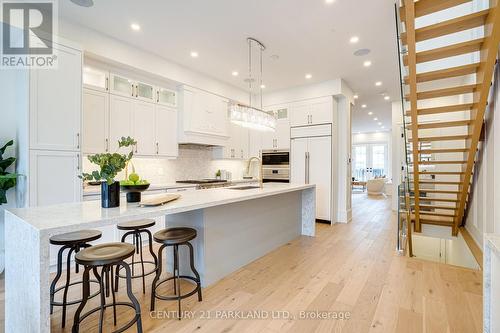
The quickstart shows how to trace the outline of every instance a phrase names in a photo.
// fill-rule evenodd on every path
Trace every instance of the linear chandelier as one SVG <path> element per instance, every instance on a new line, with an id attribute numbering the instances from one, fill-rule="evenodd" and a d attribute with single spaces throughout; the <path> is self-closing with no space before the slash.
<path id="1" fill-rule="evenodd" d="M 249 53 L 249 77 L 245 80 L 249 85 L 249 105 L 244 105 L 239 103 L 235 103 L 230 106 L 230 119 L 232 123 L 247 128 L 263 131 L 275 131 L 276 127 L 276 118 L 274 114 L 266 112 L 262 110 L 263 71 L 262 54 L 266 47 L 259 41 L 253 38 L 247 38 Z M 252 90 L 255 80 L 252 75 L 252 49 L 254 45 L 258 47 L 260 51 L 260 74 L 259 78 L 260 82 L 260 108 L 252 107 Z"/>

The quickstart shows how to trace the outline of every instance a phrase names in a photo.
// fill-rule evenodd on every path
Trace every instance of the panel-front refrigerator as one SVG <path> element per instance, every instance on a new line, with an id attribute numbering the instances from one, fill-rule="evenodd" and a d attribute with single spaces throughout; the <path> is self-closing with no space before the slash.
<path id="1" fill-rule="evenodd" d="M 295 127 L 291 128 L 291 147 L 290 156 L 291 182 L 295 183 L 316 184 L 316 219 L 328 222 L 332 221 L 333 202 L 332 197 L 332 128 L 331 124 L 324 125 Z"/>

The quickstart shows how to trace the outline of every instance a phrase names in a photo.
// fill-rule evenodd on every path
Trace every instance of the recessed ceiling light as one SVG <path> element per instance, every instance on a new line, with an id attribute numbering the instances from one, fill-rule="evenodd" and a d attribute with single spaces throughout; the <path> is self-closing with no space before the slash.
<path id="1" fill-rule="evenodd" d="M 382 82 L 380 81 L 378 81 L 374 84 L 377 86 L 381 86 L 382 84 Z"/>
<path id="2" fill-rule="evenodd" d="M 307 79 L 311 79 L 312 78 L 312 74 L 306 74 L 305 77 Z"/>
<path id="3" fill-rule="evenodd" d="M 190 55 L 192 58 L 197 58 L 199 56 L 198 52 L 194 51 L 192 51 L 191 50 Z"/>
<path id="4" fill-rule="evenodd" d="M 367 60 L 368 61 L 364 61 L 363 65 L 365 66 L 363 67 L 370 67 L 372 63 L 371 61 Z"/>
<path id="5" fill-rule="evenodd" d="M 359 41 L 359 37 L 358 36 L 354 36 L 350 38 L 350 43 L 351 43 L 353 44 L 358 42 Z"/>
<path id="6" fill-rule="evenodd" d="M 359 97 L 356 93 L 353 97 L 354 99 L 358 99 Z"/>
<path id="7" fill-rule="evenodd" d="M 260 86 L 261 89 L 265 89 L 266 87 L 266 85 L 262 84 Z"/>
<path id="8" fill-rule="evenodd" d="M 232 74 L 234 76 L 238 76 L 239 74 L 239 72 L 237 71 L 233 71 Z"/>
<path id="9" fill-rule="evenodd" d="M 368 111 L 368 115 L 373 115 L 373 112 L 370 111 L 369 113 Z"/>
<path id="10" fill-rule="evenodd" d="M 136 23 L 132 23 L 130 26 L 132 30 L 137 31 L 141 30 L 141 29 L 140 25 Z"/>
<path id="11" fill-rule="evenodd" d="M 360 49 L 356 50 L 353 54 L 355 55 L 353 56 L 364 56 L 370 53 L 372 51 L 369 49 L 363 48 L 365 49 Z"/>
<path id="12" fill-rule="evenodd" d="M 377 121 L 378 121 L 378 118 L 376 117 L 372 120 Z"/>
<path id="13" fill-rule="evenodd" d="M 327 4 L 331 4 L 335 2 L 335 0 L 325 0 L 326 5 Z"/>
<path id="14" fill-rule="evenodd" d="M 385 126 L 381 126 L 381 129 L 385 129 Z"/>
<path id="15" fill-rule="evenodd" d="M 366 104 L 362 104 L 361 106 L 362 108 L 366 108 L 368 106 Z"/>
<path id="16" fill-rule="evenodd" d="M 381 126 L 383 124 L 380 122 L 378 122 L 378 125 Z"/>
<path id="17" fill-rule="evenodd" d="M 390 96 L 386 95 L 385 97 L 384 95 L 384 100 L 390 100 Z"/>

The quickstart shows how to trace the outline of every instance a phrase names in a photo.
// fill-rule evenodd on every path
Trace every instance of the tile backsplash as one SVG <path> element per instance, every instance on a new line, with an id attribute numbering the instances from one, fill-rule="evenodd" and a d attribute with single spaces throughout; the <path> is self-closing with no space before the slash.
<path id="1" fill-rule="evenodd" d="M 212 149 L 208 147 L 196 146 L 186 146 L 184 145 L 179 148 L 179 155 L 177 159 L 141 158 L 142 157 L 133 158 L 132 162 L 137 172 L 143 179 L 147 179 L 151 184 L 158 184 L 173 183 L 177 180 L 211 178 L 215 178 L 215 174 L 219 169 L 228 171 L 232 173 L 232 179 L 242 179 L 248 162 L 244 160 L 212 160 Z M 95 170 L 96 166 L 88 161 L 84 155 L 83 162 L 83 171 L 88 172 Z M 125 173 L 124 171 L 117 176 L 117 180 L 124 179 Z M 254 165 L 251 170 L 251 174 L 257 175 L 257 169 Z M 132 172 L 131 166 L 129 166 L 129 173 Z"/>

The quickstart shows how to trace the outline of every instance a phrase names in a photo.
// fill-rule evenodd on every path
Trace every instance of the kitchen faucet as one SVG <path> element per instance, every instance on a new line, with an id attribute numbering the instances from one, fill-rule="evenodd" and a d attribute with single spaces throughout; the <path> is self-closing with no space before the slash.
<path id="1" fill-rule="evenodd" d="M 262 162 L 261 158 L 254 156 L 256 157 L 251 157 L 248 161 L 246 173 L 249 174 L 250 170 L 251 163 L 253 160 L 257 160 L 259 163 L 259 184 L 260 188 L 263 188 L 263 171 Z"/>

